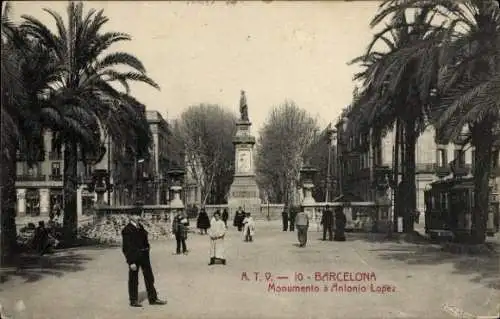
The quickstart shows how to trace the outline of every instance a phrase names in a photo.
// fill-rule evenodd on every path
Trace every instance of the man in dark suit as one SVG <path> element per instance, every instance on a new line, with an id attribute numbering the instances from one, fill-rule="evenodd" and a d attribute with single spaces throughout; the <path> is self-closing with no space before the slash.
<path id="1" fill-rule="evenodd" d="M 135 307 L 142 307 L 138 300 L 138 276 L 139 268 L 142 268 L 142 270 L 144 277 L 149 303 L 153 305 L 163 305 L 167 303 L 159 299 L 154 285 L 154 277 L 150 261 L 150 253 L 149 255 L 150 245 L 148 239 L 148 233 L 138 221 L 138 217 L 134 215 L 129 215 L 129 222 L 122 231 L 122 237 L 123 241 L 122 250 L 127 262 L 129 266 L 128 286 L 130 306 Z"/>
<path id="2" fill-rule="evenodd" d="M 289 216 L 288 218 L 288 213 L 285 208 L 282 213 L 282 217 L 283 231 L 287 231 L 288 229 L 288 222 Z"/>
<path id="3" fill-rule="evenodd" d="M 329 237 L 329 241 L 333 241 L 333 230 L 334 218 L 333 213 L 330 209 L 328 205 L 327 205 L 322 215 L 321 222 L 322 227 L 323 225 L 323 241 L 325 241 L 327 232 L 328 232 Z"/>

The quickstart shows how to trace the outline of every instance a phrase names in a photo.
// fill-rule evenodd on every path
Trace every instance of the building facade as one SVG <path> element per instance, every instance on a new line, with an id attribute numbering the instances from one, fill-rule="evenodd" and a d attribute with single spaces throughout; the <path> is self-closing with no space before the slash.
<path id="1" fill-rule="evenodd" d="M 336 123 L 337 137 L 337 154 L 336 158 L 338 170 L 338 180 L 342 193 L 349 193 L 366 201 L 375 201 L 375 195 L 373 190 L 377 172 L 380 168 L 393 169 L 394 163 L 395 132 L 391 131 L 382 137 L 374 137 L 372 131 L 365 133 L 352 133 L 353 129 L 349 127 L 349 118 L 351 110 L 347 108 Z M 474 164 L 474 148 L 463 143 L 460 138 L 450 143 L 439 143 L 436 138 L 436 132 L 431 125 L 418 138 L 416 148 L 416 173 L 417 209 L 422 212 L 425 210 L 424 192 L 430 183 L 442 178 L 450 178 L 452 174 L 452 165 L 456 175 L 465 176 L 472 176 Z M 492 179 L 496 181 L 494 189 L 498 189 L 499 172 L 498 167 L 498 151 L 495 151 L 494 160 L 492 164 Z"/>
<path id="2" fill-rule="evenodd" d="M 170 131 L 167 123 L 157 111 L 150 111 L 146 113 L 153 140 L 150 156 L 145 159 L 138 159 L 132 154 L 120 148 L 108 137 L 104 137 L 106 150 L 101 160 L 94 164 L 88 164 L 82 161 L 80 156 L 77 166 L 78 177 L 77 200 L 77 208 L 78 214 L 84 214 L 90 212 L 96 200 L 96 194 L 88 191 L 87 183 L 91 180 L 93 172 L 98 169 L 108 171 L 112 191 L 104 194 L 104 202 L 112 206 L 132 205 L 139 201 L 151 205 L 168 203 L 169 197 L 167 172 L 172 163 L 168 156 L 170 147 L 169 143 Z M 46 130 L 43 135 L 44 145 L 42 154 L 34 165 L 28 165 L 22 151 L 18 151 L 17 158 L 17 178 L 16 182 L 17 200 L 17 216 L 47 216 L 57 203 L 63 205 L 64 146 L 56 150 L 52 132 Z"/>

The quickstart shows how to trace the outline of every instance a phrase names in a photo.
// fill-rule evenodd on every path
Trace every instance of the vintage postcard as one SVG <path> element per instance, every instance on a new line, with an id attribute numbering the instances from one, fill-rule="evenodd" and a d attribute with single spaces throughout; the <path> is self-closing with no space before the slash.
<path id="1" fill-rule="evenodd" d="M 0 319 L 121 319 L 128 318 L 217 319 L 444 318 L 500 318 L 500 8 L 497 0 L 421 0 L 347 1 L 2 1 L 1 146 Z"/>

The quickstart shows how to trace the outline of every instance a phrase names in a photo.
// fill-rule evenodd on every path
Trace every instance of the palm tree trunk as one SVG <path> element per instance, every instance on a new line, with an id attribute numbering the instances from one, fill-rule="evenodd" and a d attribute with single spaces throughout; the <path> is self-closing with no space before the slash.
<path id="1" fill-rule="evenodd" d="M 407 233 L 414 231 L 414 213 L 416 209 L 416 148 L 417 136 L 414 121 L 407 121 L 404 123 L 405 127 L 405 145 L 404 168 L 405 166 L 403 179 L 405 182 L 404 184 L 406 189 L 405 194 L 405 205 L 403 221 L 403 231 Z"/>
<path id="2" fill-rule="evenodd" d="M 65 144 L 64 153 L 64 188 L 63 192 L 64 204 L 64 212 L 63 225 L 65 238 L 68 242 L 72 242 L 76 239 L 77 233 L 77 227 L 78 223 L 77 218 L 77 173 L 78 151 L 76 142 L 70 141 Z"/>
<path id="3" fill-rule="evenodd" d="M 473 175 L 474 175 L 474 211 L 472 216 L 471 235 L 472 243 L 479 244 L 484 243 L 486 238 L 486 230 L 487 218 L 489 207 L 489 196 L 490 192 L 489 183 L 489 178 L 491 169 L 492 155 L 492 124 L 486 121 L 476 124 L 472 129 L 472 143 L 475 147 L 475 163 Z"/>
<path id="4" fill-rule="evenodd" d="M 393 196 L 395 201 L 393 211 L 393 231 L 397 233 L 398 227 L 398 215 L 396 214 L 400 211 L 397 208 L 399 204 L 398 194 L 399 178 L 399 154 L 401 142 L 401 129 L 400 120 L 396 118 L 395 139 L 394 153 L 393 164 L 393 180 L 395 186 L 393 192 Z"/>
<path id="5" fill-rule="evenodd" d="M 17 252 L 17 234 L 15 218 L 16 216 L 16 196 L 17 196 L 15 187 L 16 171 L 16 147 L 10 147 L 7 149 L 2 150 L 2 165 L 0 165 L 1 179 L 0 196 L 1 206 L 1 210 L 0 214 L 1 218 L 1 255 L 1 265 L 2 265 Z M 13 144 L 14 145 L 18 144 L 16 140 Z"/>

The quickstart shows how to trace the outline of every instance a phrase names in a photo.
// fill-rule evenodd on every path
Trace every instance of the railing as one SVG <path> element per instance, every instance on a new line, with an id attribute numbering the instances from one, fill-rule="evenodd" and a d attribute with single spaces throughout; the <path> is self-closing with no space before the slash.
<path id="1" fill-rule="evenodd" d="M 416 165 L 416 169 L 417 173 L 426 173 L 435 174 L 437 165 L 434 163 L 417 163 Z"/>
<path id="2" fill-rule="evenodd" d="M 49 152 L 49 159 L 52 160 L 62 160 L 62 156 L 61 152 Z"/>
<path id="3" fill-rule="evenodd" d="M 46 179 L 46 175 L 17 175 L 17 180 L 20 181 L 45 181 Z"/>
<path id="4" fill-rule="evenodd" d="M 436 166 L 435 172 L 436 176 L 440 177 L 440 178 L 448 176 L 451 172 L 451 170 L 448 165 L 444 166 Z"/>
<path id="5" fill-rule="evenodd" d="M 50 175 L 49 178 L 50 181 L 62 181 L 62 175 Z"/>

